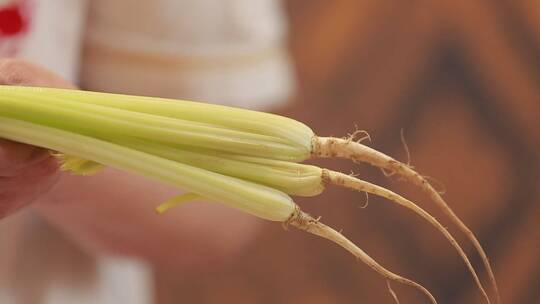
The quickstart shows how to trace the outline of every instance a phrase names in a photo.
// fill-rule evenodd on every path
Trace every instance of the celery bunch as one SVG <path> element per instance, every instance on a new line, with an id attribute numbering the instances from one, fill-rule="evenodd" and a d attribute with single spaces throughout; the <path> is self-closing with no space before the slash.
<path id="1" fill-rule="evenodd" d="M 159 180 L 189 192 L 171 199 L 158 207 L 157 211 L 162 212 L 179 203 L 189 200 L 204 198 L 225 204 L 266 220 L 282 222 L 330 240 L 346 249 L 386 278 L 418 288 L 436 304 L 434 297 L 421 285 L 388 271 L 341 234 L 300 210 L 289 195 L 312 196 L 320 194 L 326 185 L 336 185 L 384 197 L 413 211 L 434 226 L 454 247 L 466 265 L 487 302 L 491 302 L 468 258 L 452 235 L 431 215 L 409 200 L 389 190 L 354 177 L 301 162 L 314 157 L 342 157 L 358 162 L 365 162 L 396 174 L 417 185 L 451 218 L 473 243 L 481 256 L 498 300 L 498 292 L 494 276 L 484 251 L 472 233 L 454 213 L 423 176 L 413 171 L 411 167 L 354 140 L 354 135 L 345 139 L 316 136 L 309 127 L 297 121 L 281 116 L 242 109 L 186 101 L 60 89 L 0 86 L 0 137 L 49 149 L 57 155 L 62 169 L 84 175 L 94 174 L 106 165 Z"/>

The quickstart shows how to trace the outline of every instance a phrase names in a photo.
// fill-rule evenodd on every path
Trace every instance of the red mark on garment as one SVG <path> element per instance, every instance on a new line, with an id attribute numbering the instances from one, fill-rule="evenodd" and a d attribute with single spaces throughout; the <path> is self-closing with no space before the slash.
<path id="1" fill-rule="evenodd" d="M 0 6 L 0 37 L 5 36 L 12 36 L 17 35 L 26 31 L 28 27 L 29 20 L 28 19 L 23 12 L 24 8 L 21 2 L 14 2 L 16 3 L 3 7 Z"/>
<path id="2" fill-rule="evenodd" d="M 10 0 L 6 1 L 0 0 L 0 27 L 0 57 L 11 57 L 16 55 L 19 51 L 29 31 L 32 14 L 34 10 L 33 1 L 35 0 Z"/>

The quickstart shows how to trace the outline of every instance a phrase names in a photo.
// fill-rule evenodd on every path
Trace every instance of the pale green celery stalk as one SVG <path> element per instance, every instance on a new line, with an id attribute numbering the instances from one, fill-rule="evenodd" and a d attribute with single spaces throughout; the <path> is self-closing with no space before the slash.
<path id="1" fill-rule="evenodd" d="M 170 146 L 146 142 L 133 138 L 123 138 L 121 139 L 111 139 L 112 142 L 144 152 L 204 169 L 226 175 L 266 185 L 284 192 L 291 195 L 306 196 L 314 196 L 320 194 L 324 189 L 322 181 L 322 170 L 318 167 L 310 165 L 287 162 L 270 159 L 264 159 L 260 161 L 256 158 L 252 157 L 246 157 L 241 160 L 236 160 L 234 155 L 209 151 L 207 150 L 191 151 Z"/>
<path id="2" fill-rule="evenodd" d="M 80 111 L 122 120 L 128 119 L 138 123 L 166 129 L 180 129 L 195 133 L 216 133 L 216 135 L 227 136 L 234 138 L 252 140 L 258 140 L 262 142 L 268 142 L 286 144 L 294 146 L 296 144 L 287 139 L 246 132 L 242 132 L 221 126 L 215 126 L 210 124 L 194 121 L 188 121 L 181 119 L 173 119 L 167 116 L 159 116 L 141 112 L 130 111 L 102 105 L 84 103 L 64 98 L 59 98 L 47 93 L 41 94 L 36 94 L 36 90 L 40 90 L 43 88 L 35 88 L 15 87 L 15 89 L 8 89 L 11 87 L 3 87 L 7 90 L 0 91 L 7 100 L 13 100 L 29 102 L 35 102 L 51 106 L 59 106 L 63 108 Z"/>
<path id="3" fill-rule="evenodd" d="M 179 119 L 201 122 L 247 132 L 287 139 L 303 147 L 301 153 L 288 160 L 301 161 L 310 158 L 312 140 L 314 136 L 313 131 L 307 126 L 295 120 L 278 115 L 217 105 L 187 101 L 150 97 L 134 96 L 73 90 L 43 88 L 11 87 L 11 90 L 26 92 L 33 92 L 42 96 L 54 96 L 59 98 L 76 102 L 88 103 L 132 111 L 140 112 Z M 0 85 L 0 91 L 4 89 Z"/>
<path id="4" fill-rule="evenodd" d="M 290 159 L 304 153 L 304 148 L 293 143 L 287 143 L 286 140 L 265 135 L 244 132 L 206 125 L 190 121 L 185 121 L 130 111 L 122 110 L 95 105 L 64 101 L 48 97 L 44 94 L 22 94 L 10 89 L 0 92 L 0 115 L 74 131 L 88 131 L 93 135 L 104 136 L 109 134 L 128 135 L 134 135 L 149 140 L 155 141 L 187 144 L 210 149 L 218 149 L 229 152 L 275 158 Z"/>
<path id="5" fill-rule="evenodd" d="M 0 116 L 0 137 L 53 150 L 70 155 L 76 156 L 109 166 L 156 179 L 169 184 L 198 194 L 202 196 L 267 220 L 280 221 L 286 221 L 295 211 L 296 206 L 292 200 L 287 194 L 269 187 L 176 162 L 146 153 L 101 140 L 78 134 L 32 123 Z"/>

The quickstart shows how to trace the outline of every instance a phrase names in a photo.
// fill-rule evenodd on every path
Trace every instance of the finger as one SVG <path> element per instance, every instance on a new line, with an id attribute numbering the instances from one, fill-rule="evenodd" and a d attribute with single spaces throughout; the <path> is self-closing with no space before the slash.
<path id="1" fill-rule="evenodd" d="M 36 189 L 42 191 L 47 189 L 47 185 L 55 181 L 58 176 L 58 163 L 53 157 L 49 157 L 33 165 L 20 170 L 18 175 L 7 177 L 0 177 L 0 193 L 17 191 L 22 190 L 28 191 L 31 189 Z"/>
<path id="2" fill-rule="evenodd" d="M 14 213 L 19 210 L 30 205 L 34 202 L 44 193 L 53 187 L 56 180 L 50 179 L 51 183 L 43 184 L 40 188 L 45 190 L 32 189 L 32 191 L 16 190 L 4 192 L 0 192 L 0 220 L 5 217 L 9 215 Z"/>
<path id="3" fill-rule="evenodd" d="M 17 175 L 20 170 L 38 163 L 51 156 L 47 150 L 32 146 L 7 140 L 0 139 L 0 176 L 10 176 Z"/>
<path id="4" fill-rule="evenodd" d="M 12 85 L 31 86 L 44 87 L 67 88 L 75 88 L 71 83 L 59 76 L 40 66 L 24 60 L 11 58 L 0 59 L 0 85 Z"/>
<path id="5" fill-rule="evenodd" d="M 31 170 L 20 176 L 9 178 L 0 178 L 0 219 L 28 205 L 40 196 L 50 190 L 59 178 L 59 173 L 56 169 L 55 159 L 48 159 L 34 166 Z"/>
<path id="6" fill-rule="evenodd" d="M 74 88 L 74 86 L 66 80 L 59 76 L 38 65 L 20 59 L 8 58 L 0 58 L 0 85 L 12 85 L 35 86 L 66 88 Z M 35 148 L 5 140 L 0 140 L 0 176 L 12 176 L 18 174 L 17 171 L 42 160 L 47 157 L 48 152 L 46 150 Z"/>
<path id="7" fill-rule="evenodd" d="M 0 220 L 5 217 L 12 214 L 21 209 L 29 205 L 38 198 L 41 194 L 41 192 L 35 191 L 19 191 L 11 191 L 0 193 Z"/>
<path id="8" fill-rule="evenodd" d="M 14 177 L 4 177 L 0 178 L 0 219 L 28 205 L 41 195 L 47 192 L 55 184 L 59 177 L 56 161 L 54 158 L 49 158 L 24 170 L 21 175 Z"/>

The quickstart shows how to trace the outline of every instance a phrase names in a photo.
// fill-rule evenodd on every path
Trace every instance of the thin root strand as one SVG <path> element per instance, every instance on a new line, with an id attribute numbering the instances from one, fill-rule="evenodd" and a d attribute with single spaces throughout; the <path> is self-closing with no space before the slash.
<path id="1" fill-rule="evenodd" d="M 400 302 L 397 296 L 397 295 L 393 289 L 392 289 L 390 281 L 387 280 L 386 283 L 387 284 L 387 288 L 389 292 L 393 298 L 396 304 L 400 304 Z"/>
<path id="2" fill-rule="evenodd" d="M 348 135 L 346 138 L 347 141 L 353 141 L 359 143 L 363 142 L 364 140 L 368 140 L 370 143 L 372 140 L 370 135 L 367 131 L 363 130 L 358 130 L 358 128 L 356 128 L 356 129 L 352 134 L 348 134 Z M 364 136 L 359 137 L 357 136 L 362 135 Z"/>
<path id="3" fill-rule="evenodd" d="M 369 205 L 369 194 L 368 192 L 364 192 L 364 193 L 366 197 L 366 198 L 365 202 L 361 205 L 360 206 L 361 209 L 366 209 Z"/>
<path id="4" fill-rule="evenodd" d="M 390 280 L 411 286 L 419 290 L 429 298 L 432 304 L 437 304 L 437 302 L 428 290 L 420 284 L 391 272 L 379 264 L 365 252 L 341 234 L 330 227 L 318 221 L 306 213 L 305 213 L 298 209 L 297 211 L 287 222 L 291 225 L 299 229 L 310 233 L 329 240 L 337 244 L 348 251 L 361 261 L 381 275 L 389 280 Z"/>
<path id="5" fill-rule="evenodd" d="M 407 160 L 406 165 L 411 168 L 413 168 L 413 166 L 411 164 L 411 156 L 409 148 L 404 135 L 404 131 L 402 128 L 400 131 L 400 139 L 402 143 L 404 150 L 405 151 Z"/>

